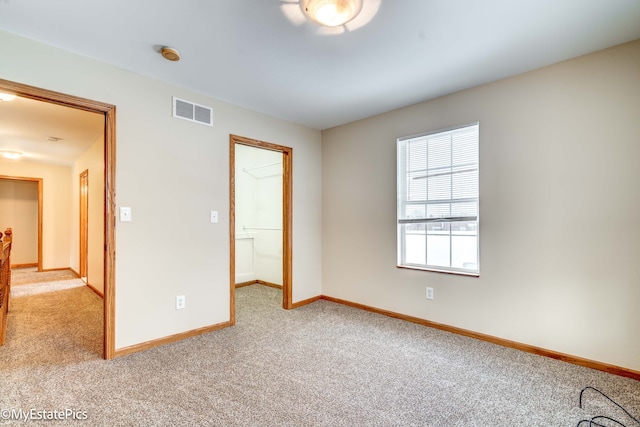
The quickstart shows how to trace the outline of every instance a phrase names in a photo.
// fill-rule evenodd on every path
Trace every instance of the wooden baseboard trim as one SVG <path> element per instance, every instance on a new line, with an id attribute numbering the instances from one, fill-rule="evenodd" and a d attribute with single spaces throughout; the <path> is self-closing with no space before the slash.
<path id="1" fill-rule="evenodd" d="M 312 303 L 321 299 L 323 297 L 321 296 L 317 296 L 311 298 L 294 303 L 291 305 L 290 309 L 296 309 L 301 307 Z"/>
<path id="2" fill-rule="evenodd" d="M 69 267 L 57 267 L 59 268 L 42 269 L 41 272 L 48 272 L 61 271 L 68 270 L 72 272 L 77 275 L 77 274 L 74 270 Z"/>
<path id="3" fill-rule="evenodd" d="M 251 281 L 243 282 L 235 284 L 235 288 L 240 288 L 257 284 L 258 282 L 257 280 L 253 280 Z"/>
<path id="4" fill-rule="evenodd" d="M 196 329 L 158 339 L 149 341 L 115 350 L 114 357 L 120 357 L 146 350 L 163 345 L 186 339 L 225 328 L 231 326 L 231 322 L 225 322 L 218 324 Z"/>
<path id="5" fill-rule="evenodd" d="M 251 280 L 253 281 L 242 282 L 235 285 L 235 288 L 239 288 L 254 285 L 256 284 L 274 288 L 281 289 L 282 289 L 282 285 L 277 284 L 260 280 Z"/>
<path id="6" fill-rule="evenodd" d="M 277 284 L 260 280 L 257 280 L 256 283 L 261 285 L 278 289 L 282 289 L 282 285 Z"/>
<path id="7" fill-rule="evenodd" d="M 100 291 L 94 286 L 88 282 L 85 282 L 87 287 L 90 289 L 97 295 L 101 298 L 104 299 L 104 293 Z M 70 271 L 78 278 L 80 278 L 81 277 L 79 273 L 75 270 L 73 268 L 69 268 Z"/>
<path id="8" fill-rule="evenodd" d="M 86 283 L 86 286 L 90 289 L 97 295 L 101 298 L 104 299 L 104 294 L 92 285 L 90 283 Z"/>
<path id="9" fill-rule="evenodd" d="M 25 264 L 14 264 L 10 266 L 11 269 L 30 268 L 34 267 L 38 267 L 38 264 L 36 263 L 27 263 Z"/>
<path id="10" fill-rule="evenodd" d="M 551 358 L 620 376 L 634 379 L 640 381 L 640 371 L 633 370 L 618 366 L 592 360 L 550 350 L 501 338 L 456 327 L 398 313 L 324 295 L 319 298 L 329 301 L 364 310 L 433 328 L 477 339 L 510 348 Z"/>

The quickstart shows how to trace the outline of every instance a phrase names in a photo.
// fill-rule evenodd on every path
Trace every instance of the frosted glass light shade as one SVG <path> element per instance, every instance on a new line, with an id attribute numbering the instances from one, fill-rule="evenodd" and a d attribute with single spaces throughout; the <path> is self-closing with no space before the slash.
<path id="1" fill-rule="evenodd" d="M 362 0 L 301 0 L 300 3 L 303 10 L 311 19 L 322 25 L 332 27 L 343 25 L 356 17 L 360 12 L 362 8 Z"/>
<path id="2" fill-rule="evenodd" d="M 0 155 L 8 159 L 19 159 L 22 155 L 22 153 L 21 152 L 5 150 L 0 150 Z"/>
<path id="3" fill-rule="evenodd" d="M 16 95 L 4 93 L 0 93 L 0 101 L 5 101 L 7 102 L 15 100 L 16 96 Z"/>

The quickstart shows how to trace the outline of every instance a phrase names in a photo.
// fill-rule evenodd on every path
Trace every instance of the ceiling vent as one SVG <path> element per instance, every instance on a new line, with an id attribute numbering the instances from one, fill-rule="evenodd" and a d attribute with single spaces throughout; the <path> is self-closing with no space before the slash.
<path id="1" fill-rule="evenodd" d="M 210 126 L 213 126 L 213 112 L 212 108 L 204 106 L 188 101 L 173 97 L 173 117 L 187 120 Z"/>

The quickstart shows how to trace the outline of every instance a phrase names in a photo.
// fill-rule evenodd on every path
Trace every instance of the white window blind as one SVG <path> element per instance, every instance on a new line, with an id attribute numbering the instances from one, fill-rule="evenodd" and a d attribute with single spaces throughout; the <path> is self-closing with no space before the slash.
<path id="1" fill-rule="evenodd" d="M 479 270 L 478 259 L 479 165 L 479 123 L 463 127 L 400 139 L 397 143 L 398 240 L 398 266 L 477 274 Z"/>

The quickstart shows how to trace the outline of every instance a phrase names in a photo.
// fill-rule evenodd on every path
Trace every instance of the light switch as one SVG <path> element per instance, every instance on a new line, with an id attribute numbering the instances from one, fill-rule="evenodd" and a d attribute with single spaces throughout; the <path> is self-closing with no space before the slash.
<path id="1" fill-rule="evenodd" d="M 132 220 L 132 214 L 131 207 L 121 207 L 120 210 L 120 222 L 131 222 Z"/>
<path id="2" fill-rule="evenodd" d="M 218 223 L 218 211 L 211 211 L 211 214 L 210 219 L 211 223 Z"/>

